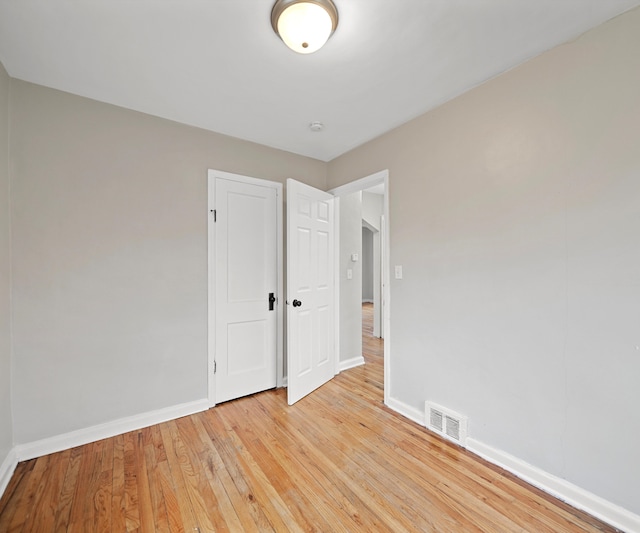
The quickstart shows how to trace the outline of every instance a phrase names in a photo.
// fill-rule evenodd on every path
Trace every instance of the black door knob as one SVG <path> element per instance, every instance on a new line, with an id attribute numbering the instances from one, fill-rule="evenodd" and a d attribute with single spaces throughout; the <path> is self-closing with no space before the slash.
<path id="1" fill-rule="evenodd" d="M 293 307 L 298 307 L 302 306 L 302 302 L 296 299 L 294 299 L 292 303 Z"/>

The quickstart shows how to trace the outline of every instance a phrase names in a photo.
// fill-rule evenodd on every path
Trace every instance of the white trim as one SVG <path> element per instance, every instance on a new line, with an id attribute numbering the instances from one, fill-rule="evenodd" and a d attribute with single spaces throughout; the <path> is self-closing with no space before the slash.
<path id="1" fill-rule="evenodd" d="M 467 449 L 486 460 L 505 469 L 530 484 L 559 499 L 578 509 L 585 511 L 591 515 L 611 525 L 628 533 L 640 533 L 640 516 L 581 488 L 563 479 L 549 473 L 501 450 L 492 447 L 475 439 L 467 438 Z"/>
<path id="2" fill-rule="evenodd" d="M 207 373 L 208 395 L 208 403 L 209 407 L 215 406 L 215 381 L 214 377 L 215 361 L 215 290 L 215 233 L 213 223 L 212 213 L 215 208 L 215 175 L 213 170 L 209 169 L 207 179 L 207 193 L 208 197 L 207 208 L 207 269 L 208 285 L 207 289 L 208 299 L 207 357 Z"/>
<path id="3" fill-rule="evenodd" d="M 334 203 L 334 293 L 334 375 L 336 375 L 341 371 L 340 366 L 340 310 L 340 276 L 341 272 L 340 233 L 340 198 L 335 196 Z"/>
<path id="4" fill-rule="evenodd" d="M 18 463 L 18 460 L 15 447 L 9 451 L 7 456 L 0 466 L 0 499 L 5 491 L 12 476 Z"/>
<path id="5" fill-rule="evenodd" d="M 390 333 L 391 325 L 391 318 L 390 314 L 391 304 L 390 277 L 391 267 L 390 269 L 391 260 L 389 202 L 389 171 L 386 169 L 327 191 L 337 197 L 354 193 L 383 183 L 385 188 L 383 211 L 384 217 L 384 270 L 383 274 L 384 280 L 384 292 L 383 296 L 384 304 L 383 328 L 384 348 L 384 402 L 389 408 L 394 401 L 391 397 L 391 337 Z M 336 328 L 337 339 L 339 339 L 339 324 Z"/>
<path id="6" fill-rule="evenodd" d="M 357 356 L 347 360 L 339 362 L 339 370 L 340 372 L 359 366 L 364 365 L 365 361 L 363 356 Z"/>
<path id="7" fill-rule="evenodd" d="M 424 420 L 424 414 L 421 410 L 408 405 L 401 401 L 393 398 L 389 398 L 385 403 L 389 408 L 395 411 L 405 417 L 419 424 L 420 426 L 425 427 Z"/>
<path id="8" fill-rule="evenodd" d="M 380 229 L 384 232 L 383 269 L 383 313 L 382 336 L 384 340 L 383 370 L 384 374 L 383 387 L 384 402 L 388 403 L 391 398 L 391 299 L 391 243 L 390 220 L 389 212 L 390 208 L 389 172 L 386 169 L 384 177 L 385 190 L 383 211 L 384 217 L 384 226 Z"/>
<path id="9" fill-rule="evenodd" d="M 363 227 L 369 230 L 374 234 L 379 232 L 380 231 L 379 229 L 375 227 L 363 218 L 362 221 L 362 227 Z"/>
<path id="10" fill-rule="evenodd" d="M 201 400 L 185 403 L 124 418 L 59 435 L 24 444 L 18 445 L 14 448 L 18 460 L 22 461 L 61 451 L 125 433 L 206 410 L 209 406 L 207 398 Z"/>
<path id="11" fill-rule="evenodd" d="M 362 299 L 362 303 L 373 303 L 373 300 L 371 299 Z"/>
<path id="12" fill-rule="evenodd" d="M 285 299 L 284 272 L 284 193 L 283 184 L 275 184 L 277 197 L 277 280 L 276 305 L 277 321 L 278 325 L 277 330 L 277 364 L 276 387 L 285 387 L 285 349 L 284 328 L 285 320 L 284 315 L 286 306 Z"/>
<path id="13" fill-rule="evenodd" d="M 389 174 L 388 170 L 386 169 L 356 180 L 330 190 L 328 192 L 336 196 L 344 196 L 370 188 L 383 183 L 385 184 L 385 194 L 388 192 L 386 186 L 387 185 L 386 180 Z"/>
<path id="14" fill-rule="evenodd" d="M 276 211 L 277 223 L 277 292 L 276 311 L 277 315 L 276 364 L 276 387 L 285 387 L 284 362 L 284 309 L 285 305 L 284 294 L 284 261 L 283 192 L 283 184 L 276 182 L 217 170 L 209 169 L 207 178 L 208 192 L 207 224 L 208 246 L 208 362 L 207 367 L 209 407 L 213 407 L 215 403 L 215 381 L 214 377 L 215 354 L 215 266 L 216 262 L 215 253 L 215 228 L 211 211 L 215 209 L 215 178 L 219 178 L 249 184 L 276 189 L 277 203 Z"/>

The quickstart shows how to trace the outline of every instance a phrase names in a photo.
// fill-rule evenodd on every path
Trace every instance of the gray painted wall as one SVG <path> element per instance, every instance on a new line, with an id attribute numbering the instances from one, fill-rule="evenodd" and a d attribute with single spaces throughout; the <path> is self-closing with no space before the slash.
<path id="1" fill-rule="evenodd" d="M 207 398 L 207 169 L 212 168 L 278 181 L 292 177 L 323 189 L 327 183 L 325 163 L 12 79 L 11 94 L 11 137 L 13 240 L 14 429 L 16 443 L 24 443 L 148 411 Z"/>
<path id="2" fill-rule="evenodd" d="M 340 197 L 340 343 L 340 360 L 343 361 L 362 356 L 362 214 L 362 208 L 361 191 L 350 195 Z M 358 253 L 358 261 L 354 263 L 351 259 L 351 253 Z M 351 269 L 353 273 L 352 279 L 347 279 L 347 269 Z"/>
<path id="3" fill-rule="evenodd" d="M 11 346 L 10 271 L 10 216 L 9 159 L 8 155 L 9 143 L 9 106 L 10 80 L 2 64 L 0 62 L 0 466 L 6 458 L 13 445 L 13 433 L 11 403 Z"/>
<path id="4" fill-rule="evenodd" d="M 373 301 L 373 232 L 366 227 L 362 227 L 362 301 Z"/>
<path id="5" fill-rule="evenodd" d="M 362 199 L 362 218 L 368 223 L 376 229 L 380 231 L 380 224 L 381 220 L 380 218 L 384 212 L 384 208 L 383 204 L 384 196 L 380 194 L 370 193 L 363 190 Z"/>
<path id="6" fill-rule="evenodd" d="M 469 416 L 470 436 L 640 514 L 640 409 L 640 247 L 640 9 L 636 9 L 479 87 L 329 163 L 329 188 L 388 168 L 392 265 L 404 265 L 404 280 L 391 280 L 391 397 L 421 411 L 427 398 Z"/>

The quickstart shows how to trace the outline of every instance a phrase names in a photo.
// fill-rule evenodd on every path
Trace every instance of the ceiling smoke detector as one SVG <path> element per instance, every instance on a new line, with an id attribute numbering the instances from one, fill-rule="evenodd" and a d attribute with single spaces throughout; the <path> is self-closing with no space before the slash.
<path id="1" fill-rule="evenodd" d="M 318 121 L 314 121 L 309 124 L 309 129 L 313 132 L 319 132 L 323 130 L 324 128 L 324 124 Z"/>

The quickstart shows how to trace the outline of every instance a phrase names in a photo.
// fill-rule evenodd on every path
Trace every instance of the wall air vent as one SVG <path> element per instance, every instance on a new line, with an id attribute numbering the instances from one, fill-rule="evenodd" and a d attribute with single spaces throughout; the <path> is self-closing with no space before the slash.
<path id="1" fill-rule="evenodd" d="M 427 428 L 447 439 L 461 446 L 465 447 L 467 432 L 467 417 L 450 410 L 432 402 L 427 401 L 425 404 L 425 424 Z"/>
<path id="2" fill-rule="evenodd" d="M 442 432 L 444 427 L 443 424 L 443 413 L 440 411 L 435 409 L 431 409 L 427 412 L 429 412 L 429 422 L 428 426 L 433 428 L 441 432 Z"/>

